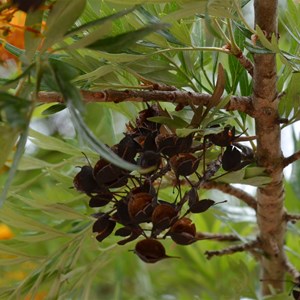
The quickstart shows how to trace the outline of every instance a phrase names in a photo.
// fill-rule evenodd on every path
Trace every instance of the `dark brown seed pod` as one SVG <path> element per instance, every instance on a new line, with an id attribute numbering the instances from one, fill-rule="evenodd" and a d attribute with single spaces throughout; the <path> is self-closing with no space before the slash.
<path id="1" fill-rule="evenodd" d="M 125 245 L 125 244 L 134 240 L 140 236 L 143 232 L 141 228 L 137 226 L 127 226 L 117 230 L 115 233 L 116 236 L 119 236 L 128 237 L 118 242 L 119 245 Z"/>
<path id="2" fill-rule="evenodd" d="M 196 213 L 201 213 L 207 211 L 211 206 L 215 205 L 215 201 L 210 199 L 203 199 L 195 202 L 191 205 L 189 207 L 189 212 Z"/>
<path id="3" fill-rule="evenodd" d="M 138 116 L 136 120 L 136 127 L 143 133 L 151 131 L 156 131 L 160 128 L 161 124 L 147 120 L 151 117 L 159 116 L 159 110 L 158 106 L 154 105 L 151 106 L 150 105 L 147 109 L 140 111 Z"/>
<path id="4" fill-rule="evenodd" d="M 131 135 L 125 135 L 125 136 L 117 145 L 117 154 L 125 160 L 133 163 L 135 162 L 134 158 L 135 158 L 137 154 L 141 149 L 140 145 L 135 141 Z"/>
<path id="5" fill-rule="evenodd" d="M 207 138 L 215 145 L 223 147 L 229 146 L 233 142 L 236 137 L 235 136 L 235 127 L 233 126 L 228 125 L 226 126 L 225 126 L 223 131 L 221 132 L 220 133 L 207 135 Z M 216 126 L 211 126 L 214 127 L 219 127 L 219 125 L 214 125 Z"/>
<path id="6" fill-rule="evenodd" d="M 160 152 L 164 155 L 171 157 L 177 154 L 182 153 L 189 152 L 191 148 L 193 139 L 193 135 L 189 135 L 186 137 L 178 137 L 177 135 L 173 134 L 158 134 L 156 138 L 156 142 L 159 152 Z"/>
<path id="7" fill-rule="evenodd" d="M 74 177 L 73 184 L 76 190 L 86 193 L 87 195 L 91 195 L 93 193 L 97 193 L 100 189 L 97 183 L 94 178 L 93 173 L 93 168 L 89 166 L 83 166 L 78 174 Z"/>
<path id="8" fill-rule="evenodd" d="M 107 192 L 95 195 L 96 196 L 92 196 L 89 202 L 89 206 L 92 207 L 102 207 L 110 203 L 113 198 L 113 194 L 108 191 Z"/>
<path id="9" fill-rule="evenodd" d="M 125 198 L 124 198 L 120 200 L 115 204 L 116 212 L 113 214 L 112 219 L 121 224 L 125 225 L 132 224 L 131 219 L 129 215 L 128 208 L 128 200 Z"/>
<path id="10" fill-rule="evenodd" d="M 172 226 L 170 230 L 167 235 L 171 236 L 172 240 L 176 243 L 182 245 L 188 245 L 196 241 L 197 241 L 196 236 L 196 228 L 191 219 L 184 217 L 175 222 Z"/>
<path id="11" fill-rule="evenodd" d="M 157 170 L 161 162 L 161 159 L 160 154 L 153 151 L 146 151 L 142 153 L 140 158 L 139 161 L 139 165 L 144 169 L 151 168 L 151 173 L 152 173 Z"/>
<path id="12" fill-rule="evenodd" d="M 100 242 L 102 241 L 112 233 L 116 225 L 116 222 L 111 219 L 109 215 L 105 214 L 101 215 L 94 224 L 93 227 L 93 232 L 96 232 L 97 234 L 96 239 Z"/>
<path id="13" fill-rule="evenodd" d="M 164 246 L 158 241 L 154 239 L 148 238 L 138 242 L 135 247 L 134 252 L 140 259 L 147 263 L 154 263 L 163 259 L 167 258 L 171 258 L 170 256 L 166 255 L 166 252 Z"/>
<path id="14" fill-rule="evenodd" d="M 228 146 L 225 151 L 222 157 L 222 166 L 225 171 L 238 170 L 241 163 L 242 156 L 241 153 L 236 147 Z"/>
<path id="15" fill-rule="evenodd" d="M 98 160 L 98 161 L 94 167 L 94 175 L 95 179 L 99 186 L 100 185 L 106 185 L 112 183 L 118 179 L 122 174 L 122 169 L 110 163 L 103 159 Z"/>
<path id="16" fill-rule="evenodd" d="M 170 163 L 171 167 L 174 171 L 177 177 L 181 175 L 182 176 L 188 176 L 194 173 L 197 169 L 199 165 L 199 159 L 197 158 L 193 155 L 189 153 L 181 153 L 179 154 L 174 156 L 170 158 Z"/>
<path id="17" fill-rule="evenodd" d="M 162 231 L 170 227 L 176 220 L 178 216 L 178 212 L 173 204 L 159 204 L 154 208 L 151 219 L 153 224 L 153 228 L 152 233 L 155 235 L 159 234 Z"/>
<path id="18" fill-rule="evenodd" d="M 295 300 L 300 300 L 300 291 L 295 289 L 293 289 L 292 294 Z"/>
<path id="19" fill-rule="evenodd" d="M 23 11 L 27 13 L 27 12 L 36 10 L 46 1 L 44 0 L 12 0 L 13 4 L 18 7 L 18 9 Z"/>
<path id="20" fill-rule="evenodd" d="M 151 220 L 151 216 L 153 211 L 152 200 L 153 202 L 153 196 L 148 193 L 142 192 L 141 193 L 137 193 L 130 196 L 128 204 L 128 212 L 131 219 L 134 223 L 146 222 Z"/>

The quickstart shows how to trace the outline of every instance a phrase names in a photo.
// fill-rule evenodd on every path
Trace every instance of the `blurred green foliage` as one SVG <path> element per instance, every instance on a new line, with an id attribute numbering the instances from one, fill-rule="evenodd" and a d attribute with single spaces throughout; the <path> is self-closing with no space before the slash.
<path id="1" fill-rule="evenodd" d="M 167 259 L 154 265 L 147 265 L 134 256 L 132 244 L 118 247 L 116 237 L 111 237 L 99 244 L 93 235 L 91 228 L 95 210 L 88 207 L 88 197 L 73 190 L 73 178 L 80 166 L 87 163 L 83 151 L 93 165 L 101 154 L 114 159 L 104 145 L 112 145 L 119 141 L 128 121 L 133 121 L 138 113 L 146 105 L 139 103 L 98 103 L 82 105 L 79 89 L 126 88 L 141 88 L 140 84 L 156 83 L 170 85 L 186 90 L 213 93 L 216 83 L 218 62 L 222 62 L 226 70 L 226 94 L 251 95 L 251 78 L 234 57 L 224 53 L 224 34 L 228 36 L 228 19 L 232 20 L 235 42 L 250 60 L 252 51 L 273 51 L 278 53 L 279 90 L 287 92 L 280 105 L 281 117 L 288 117 L 291 123 L 299 121 L 299 87 L 298 83 L 299 60 L 299 7 L 290 0 L 281 19 L 280 50 L 276 42 L 246 49 L 250 31 L 240 14 L 240 4 L 246 5 L 249 1 L 146 1 L 119 1 L 77 0 L 69 2 L 58 0 L 50 11 L 28 13 L 28 22 L 38 19 L 45 20 L 47 27 L 44 36 L 34 37 L 27 33 L 25 51 L 6 43 L 7 49 L 19 56 L 23 68 L 18 77 L 2 80 L 0 97 L 1 117 L 0 122 L 1 174 L 0 183 L 7 191 L 7 199 L 0 211 L 0 221 L 8 225 L 16 236 L 12 239 L 0 241 L 0 299 L 79 299 L 182 300 L 197 299 L 206 300 L 261 299 L 258 292 L 259 274 L 256 262 L 250 254 L 244 253 L 207 260 L 204 254 L 206 250 L 222 249 L 230 244 L 203 240 L 189 246 L 179 246 L 170 241 L 166 242 L 167 253 L 181 258 Z M 193 219 L 200 232 L 233 233 L 243 236 L 255 235 L 255 215 L 237 200 L 216 192 L 209 193 L 218 200 L 229 199 L 228 205 L 217 206 Z M 249 168 L 223 177 L 224 181 L 260 185 L 267 179 L 258 168 Z M 245 115 L 217 110 L 210 115 L 217 122 L 221 120 L 236 126 L 241 133 L 248 127 L 250 134 L 254 124 Z M 299 164 L 295 164 L 292 179 L 286 182 L 286 206 L 290 211 L 299 212 L 298 184 Z M 62 92 L 72 117 L 64 106 L 36 103 L 36 94 L 40 90 Z M 299 225 L 292 224 L 287 235 L 286 245 L 290 259 L 297 265 L 299 259 L 298 248 Z M 174 112 L 181 125 L 191 121 L 192 112 L 187 108 L 180 112 Z M 173 192 L 171 187 L 162 187 L 161 196 L 167 200 Z M 23 144 L 14 150 L 14 145 L 19 135 L 23 134 Z M 286 293 L 268 299 L 288 299 L 289 286 Z M 171 104 L 160 104 L 172 113 L 176 107 Z M 9 190 L 6 181 L 14 178 Z M 201 196 L 205 197 L 209 192 L 201 190 Z M 23 153 L 27 137 L 30 142 Z M 296 135 L 295 146 L 300 144 Z M 6 171 L 13 164 L 10 174 Z M 39 41 L 45 38 L 39 49 Z M 18 96 L 12 96 L 17 90 Z"/>

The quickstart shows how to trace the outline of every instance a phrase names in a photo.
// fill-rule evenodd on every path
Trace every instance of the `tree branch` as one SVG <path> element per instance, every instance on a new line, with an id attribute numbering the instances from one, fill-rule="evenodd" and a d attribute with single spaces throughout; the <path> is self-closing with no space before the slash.
<path id="1" fill-rule="evenodd" d="M 248 193 L 241 189 L 234 187 L 231 185 L 226 183 L 222 183 L 213 181 L 206 181 L 201 184 L 201 188 L 208 189 L 216 189 L 221 191 L 224 193 L 234 196 L 242 201 L 255 210 L 257 209 L 257 203 L 255 197 L 252 196 Z"/>
<path id="2" fill-rule="evenodd" d="M 206 251 L 205 254 L 207 257 L 207 259 L 211 259 L 214 256 L 220 256 L 233 254 L 237 252 L 250 251 L 259 246 L 259 244 L 260 244 L 258 240 L 253 240 L 255 241 L 250 241 L 250 242 L 239 245 L 232 246 L 221 250 L 218 250 Z"/>
<path id="3" fill-rule="evenodd" d="M 287 260 L 285 266 L 286 272 L 287 272 L 292 276 L 295 281 L 295 283 L 299 283 L 300 275 L 300 273 L 295 267 L 292 263 Z"/>
<path id="4" fill-rule="evenodd" d="M 196 234 L 196 238 L 199 240 L 213 240 L 222 242 L 225 241 L 232 241 L 232 242 L 236 241 L 240 241 L 240 238 L 237 236 L 233 234 L 217 234 L 207 233 L 197 232 Z"/>
<path id="5" fill-rule="evenodd" d="M 298 151 L 296 152 L 290 156 L 284 158 L 283 161 L 283 168 L 287 167 L 290 164 L 300 159 L 300 151 Z"/>
<path id="6" fill-rule="evenodd" d="M 284 219 L 287 223 L 288 221 L 295 222 L 300 220 L 300 214 L 291 214 L 287 213 L 284 215 Z"/>
<path id="7" fill-rule="evenodd" d="M 196 105 L 202 105 L 207 106 L 213 97 L 208 94 L 185 91 L 173 90 L 169 91 L 161 90 L 109 90 L 94 91 L 80 90 L 84 102 L 114 102 L 116 103 L 128 101 L 137 102 L 160 101 L 165 102 L 169 102 L 183 105 L 183 106 L 191 104 Z M 252 103 L 250 97 L 235 96 L 231 96 L 230 100 L 226 107 L 228 111 L 236 110 L 252 115 L 253 111 Z M 62 95 L 58 93 L 42 91 L 38 93 L 38 101 L 43 103 L 60 102 L 64 102 Z"/>

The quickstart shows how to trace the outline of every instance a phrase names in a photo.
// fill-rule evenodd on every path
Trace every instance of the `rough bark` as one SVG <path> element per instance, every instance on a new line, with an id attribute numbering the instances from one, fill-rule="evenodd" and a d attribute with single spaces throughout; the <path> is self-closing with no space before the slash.
<path id="1" fill-rule="evenodd" d="M 259 230 L 259 237 L 264 254 L 261 261 L 262 294 L 267 295 L 271 293 L 270 286 L 279 291 L 283 290 L 286 260 L 283 247 L 286 228 L 286 222 L 283 221 L 284 217 L 284 209 L 283 202 L 284 198 L 283 175 L 282 163 L 283 159 L 280 142 L 280 127 L 278 113 L 278 104 L 279 100 L 276 85 L 277 76 L 276 69 L 276 59 L 275 54 L 254 55 L 253 98 L 253 105 L 257 116 L 255 120 L 257 140 L 257 161 L 258 165 L 266 168 L 273 181 L 265 187 L 257 189 L 257 219 Z M 277 10 L 278 4 L 276 0 L 255 0 L 254 4 L 255 12 L 255 22 L 265 33 L 269 40 L 274 33 L 277 37 Z"/>
<path id="2" fill-rule="evenodd" d="M 80 92 L 84 102 L 88 103 L 93 102 L 113 102 L 117 103 L 130 101 L 135 102 L 144 102 L 153 101 L 168 102 L 183 105 L 183 106 L 192 104 L 195 105 L 202 105 L 207 106 L 212 99 L 212 95 L 188 91 L 172 90 L 167 91 L 157 90 L 107 90 L 95 91 L 81 90 Z M 251 97 L 236 96 L 232 95 L 226 106 L 227 111 L 237 110 L 252 115 L 253 109 Z M 42 91 L 38 93 L 38 101 L 43 103 L 60 102 L 60 103 L 64 102 L 63 96 L 56 92 L 48 92 Z"/>

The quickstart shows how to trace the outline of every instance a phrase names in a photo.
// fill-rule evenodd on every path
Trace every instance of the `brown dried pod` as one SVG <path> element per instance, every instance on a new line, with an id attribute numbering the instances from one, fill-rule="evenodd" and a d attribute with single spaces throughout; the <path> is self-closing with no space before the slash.
<path id="1" fill-rule="evenodd" d="M 163 259 L 167 258 L 171 258 L 171 256 L 166 255 L 165 249 L 163 245 L 158 241 L 154 239 L 148 238 L 138 242 L 135 247 L 134 253 L 139 256 L 140 259 L 147 263 L 154 263 Z"/>
<path id="2" fill-rule="evenodd" d="M 94 175 L 96 182 L 100 185 L 105 185 L 113 182 L 117 180 L 119 178 L 122 173 L 122 169 L 110 163 L 103 159 L 99 159 L 94 168 Z"/>
<path id="3" fill-rule="evenodd" d="M 125 244 L 134 240 L 140 236 L 143 232 L 141 228 L 138 226 L 128 226 L 118 229 L 115 233 L 116 236 L 128 237 L 124 239 L 119 241 L 118 242 L 119 245 L 125 245 Z"/>
<path id="4" fill-rule="evenodd" d="M 233 126 L 228 125 L 226 126 L 225 126 L 223 131 L 221 132 L 220 133 L 207 135 L 207 138 L 214 144 L 218 146 L 225 147 L 231 145 L 231 144 L 234 140 L 236 138 L 235 133 L 235 127 Z M 211 127 L 219 127 L 219 125 L 215 125 Z"/>
<path id="5" fill-rule="evenodd" d="M 124 198 L 120 200 L 115 204 L 116 212 L 113 214 L 112 219 L 121 224 L 125 225 L 132 224 L 131 219 L 128 212 L 128 200 L 125 198 Z"/>
<path id="6" fill-rule="evenodd" d="M 117 154 L 125 160 L 130 162 L 135 163 L 135 161 L 134 159 L 136 155 L 141 149 L 140 145 L 133 139 L 133 136 L 129 135 L 125 135 L 125 136 L 117 145 Z"/>
<path id="7" fill-rule="evenodd" d="M 148 193 L 142 192 L 140 193 L 132 194 L 129 199 L 128 205 L 128 209 L 129 215 L 133 222 L 137 223 L 150 221 L 153 210 L 152 202 L 153 200 L 153 196 Z"/>
<path id="8" fill-rule="evenodd" d="M 25 12 L 34 11 L 38 9 L 45 1 L 46 0 L 12 0 L 13 4 L 17 6 L 19 10 L 21 10 Z"/>
<path id="9" fill-rule="evenodd" d="M 113 194 L 111 192 L 107 191 L 108 192 L 101 193 L 91 197 L 90 201 L 89 202 L 89 206 L 92 207 L 102 207 L 110 203 L 113 198 Z"/>
<path id="10" fill-rule="evenodd" d="M 171 167 L 174 171 L 177 177 L 181 175 L 182 176 L 188 176 L 194 173 L 197 169 L 199 165 L 199 159 L 197 158 L 193 155 L 189 153 L 180 153 L 170 158 L 170 163 Z"/>
<path id="11" fill-rule="evenodd" d="M 177 135 L 173 134 L 158 134 L 156 138 L 156 143 L 159 151 L 163 154 L 169 157 L 171 157 L 179 153 L 182 153 L 189 152 L 191 148 L 193 140 L 193 135 L 189 135 L 185 137 L 178 137 Z"/>
<path id="12" fill-rule="evenodd" d="M 236 147 L 228 146 L 223 154 L 222 159 L 222 166 L 225 171 L 238 170 L 241 163 L 242 156 L 241 153 Z"/>
<path id="13" fill-rule="evenodd" d="M 173 224 L 170 230 L 170 231 L 166 234 L 171 236 L 172 240 L 178 244 L 183 245 L 188 245 L 196 241 L 197 241 L 196 236 L 196 229 L 195 225 L 192 221 L 191 219 L 184 217 L 177 221 Z"/>
<path id="14" fill-rule="evenodd" d="M 160 204 L 155 207 L 153 211 L 151 221 L 152 219 L 153 227 L 152 234 L 155 235 L 159 234 L 162 231 L 170 227 L 176 220 L 178 216 L 178 211 L 177 211 L 175 206 L 171 204 Z"/>
<path id="15" fill-rule="evenodd" d="M 86 193 L 87 195 L 91 195 L 93 193 L 97 193 L 100 189 L 97 183 L 94 178 L 93 173 L 93 168 L 89 166 L 83 166 L 78 174 L 74 177 L 73 184 L 76 190 Z"/>
<path id="16" fill-rule="evenodd" d="M 104 215 L 100 216 L 94 224 L 93 227 L 93 232 L 97 232 L 98 233 L 96 237 L 96 239 L 100 242 L 102 241 L 108 236 L 112 233 L 116 225 L 116 222 L 110 218 L 111 217 L 107 214 L 102 214 Z"/>
<path id="17" fill-rule="evenodd" d="M 151 170 L 150 172 L 152 173 L 157 170 L 161 162 L 161 159 L 160 154 L 153 151 L 146 151 L 142 153 L 140 158 L 139 161 L 139 165 L 144 169 L 151 168 Z"/>
<path id="18" fill-rule="evenodd" d="M 140 111 L 138 116 L 136 120 L 136 126 L 141 132 L 150 131 L 155 131 L 159 129 L 161 125 L 161 124 L 147 120 L 148 118 L 152 117 L 159 116 L 159 109 L 157 105 L 151 105 L 153 106 L 149 106 L 147 109 Z"/>
<path id="19" fill-rule="evenodd" d="M 214 200 L 208 199 L 201 199 L 203 200 L 199 200 L 190 205 L 189 206 L 189 212 L 194 213 L 201 213 L 206 211 L 212 206 L 216 204 Z"/>

